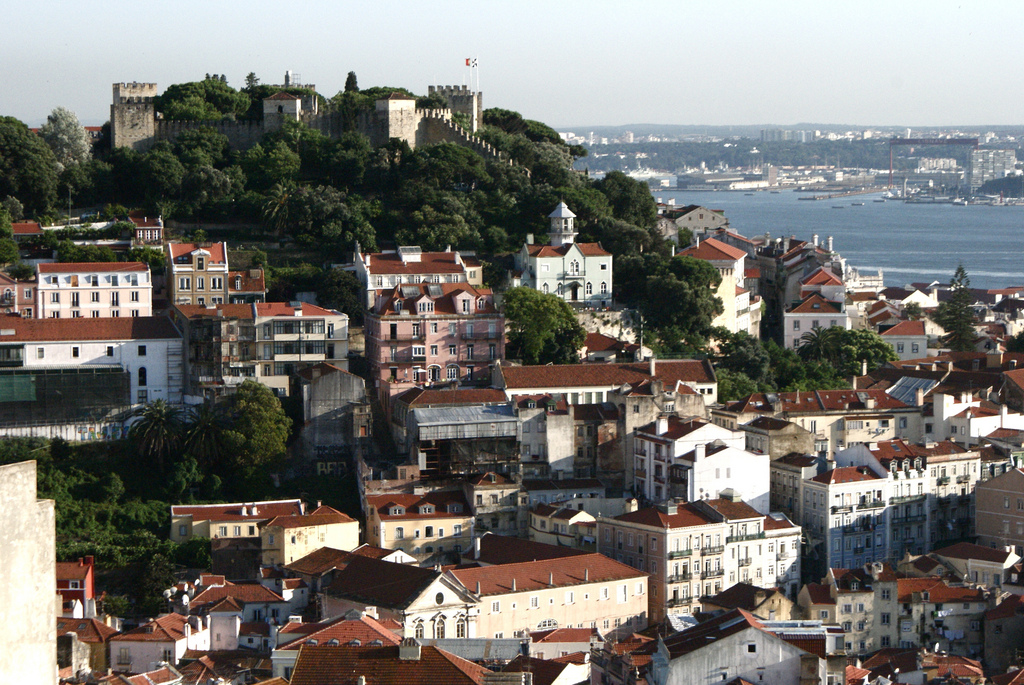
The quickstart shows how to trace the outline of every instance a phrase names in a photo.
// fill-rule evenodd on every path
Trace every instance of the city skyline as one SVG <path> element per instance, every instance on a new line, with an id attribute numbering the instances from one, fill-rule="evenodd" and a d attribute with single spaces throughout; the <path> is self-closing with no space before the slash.
<path id="1" fill-rule="evenodd" d="M 401 86 L 425 95 L 427 86 L 470 83 L 465 58 L 479 59 L 479 79 L 485 106 L 513 109 L 558 128 L 644 124 L 789 126 L 801 122 L 921 126 L 1011 125 L 1024 123 L 1024 104 L 998 93 L 1019 90 L 1024 73 L 1014 49 L 1024 5 L 994 1 L 966 5 L 949 2 L 897 5 L 871 1 L 824 5 L 799 1 L 768 4 L 646 2 L 627 7 L 607 2 L 543 4 L 531 1 L 485 7 L 457 0 L 429 6 L 402 1 L 367 7 L 314 2 L 287 13 L 269 2 L 140 6 L 118 0 L 93 13 L 54 2 L 6 9 L 15 30 L 0 50 L 6 68 L 0 78 L 0 112 L 37 127 L 57 105 L 74 110 L 85 125 L 100 125 L 109 118 L 110 83 L 121 81 L 157 82 L 161 90 L 172 84 L 202 79 L 206 73 L 225 74 L 233 87 L 242 87 L 246 73 L 255 72 L 264 83 L 279 83 L 291 69 L 329 98 L 343 88 L 348 71 L 356 71 L 360 86 Z"/>

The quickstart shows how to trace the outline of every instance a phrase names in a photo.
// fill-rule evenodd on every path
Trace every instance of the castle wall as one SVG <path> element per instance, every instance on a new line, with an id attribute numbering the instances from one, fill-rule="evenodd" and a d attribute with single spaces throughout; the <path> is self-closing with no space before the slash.
<path id="1" fill-rule="evenodd" d="M 157 83 L 114 83 L 112 90 L 111 123 L 112 147 L 127 147 L 141 151 L 148 150 L 154 144 L 154 134 L 155 112 L 153 101 L 157 94 Z"/>
<path id="2" fill-rule="evenodd" d="M 428 94 L 436 93 L 442 96 L 447 100 L 452 111 L 456 113 L 465 114 L 470 120 L 470 132 L 476 132 L 482 124 L 482 93 L 471 91 L 467 85 L 460 86 L 428 86 Z"/>
<path id="3" fill-rule="evenodd" d="M 236 121 L 169 121 L 159 120 L 155 122 L 154 135 L 154 142 L 163 140 L 174 141 L 180 133 L 184 131 L 205 128 L 210 128 L 227 137 L 231 148 L 241 150 L 246 150 L 259 143 L 265 132 L 262 122 Z"/>

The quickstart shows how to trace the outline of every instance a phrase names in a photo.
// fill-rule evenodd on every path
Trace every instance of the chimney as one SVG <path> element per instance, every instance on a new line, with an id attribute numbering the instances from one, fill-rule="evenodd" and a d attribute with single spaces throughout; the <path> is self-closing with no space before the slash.
<path id="1" fill-rule="evenodd" d="M 549 570 L 549 586 L 552 587 L 553 587 L 553 572 L 550 572 Z"/>
<path id="2" fill-rule="evenodd" d="M 997 352 L 988 353 L 986 356 L 986 368 L 998 368 L 1002 366 L 1003 357 L 1002 353 L 997 351 Z"/>
<path id="3" fill-rule="evenodd" d="M 481 584 L 478 580 L 476 583 L 476 594 L 479 596 L 481 593 Z"/>
<path id="4" fill-rule="evenodd" d="M 649 360 L 649 375 L 653 377 L 656 375 L 656 357 L 652 354 Z"/>
<path id="5" fill-rule="evenodd" d="M 923 406 L 924 402 L 924 392 L 923 388 L 917 388 L 915 392 L 915 406 Z"/>
<path id="6" fill-rule="evenodd" d="M 514 592 L 518 591 L 517 590 L 516 581 L 514 577 L 512 579 L 511 590 Z"/>
<path id="7" fill-rule="evenodd" d="M 475 537 L 474 540 L 474 555 L 478 560 L 481 552 L 481 537 Z"/>
<path id="8" fill-rule="evenodd" d="M 589 569 L 587 568 L 585 568 L 585 573 L 584 578 L 585 582 L 589 582 Z"/>
<path id="9" fill-rule="evenodd" d="M 833 238 L 834 237 L 830 236 L 827 239 L 827 249 L 829 253 L 833 252 Z"/>
<path id="10" fill-rule="evenodd" d="M 694 461 L 695 463 L 705 458 L 706 454 L 706 445 L 702 443 L 696 445 L 694 449 Z"/>
<path id="11" fill-rule="evenodd" d="M 534 243 L 534 234 L 529 232 L 526 236 L 526 244 L 529 245 L 533 245 Z"/>
<path id="12" fill-rule="evenodd" d="M 421 652 L 420 645 L 415 638 L 407 637 L 402 640 L 399 646 L 399 659 L 403 661 L 419 661 Z"/>
<path id="13" fill-rule="evenodd" d="M 865 377 L 868 373 L 868 368 L 866 359 L 864 359 L 863 361 L 862 359 L 861 370 L 861 375 Z"/>
<path id="14" fill-rule="evenodd" d="M 656 435 L 663 435 L 667 432 L 668 424 L 668 420 L 667 416 L 659 416 L 656 421 Z"/>
<path id="15" fill-rule="evenodd" d="M 695 241 L 694 247 L 695 247 L 699 248 L 700 244 L 700 235 L 696 233 L 694 237 Z"/>
<path id="16" fill-rule="evenodd" d="M 875 409 L 876 405 L 876 400 L 874 396 L 869 396 L 865 398 L 865 408 L 871 410 Z"/>
<path id="17" fill-rule="evenodd" d="M 813 236 L 812 241 L 814 246 L 817 247 L 819 243 L 819 235 L 817 234 L 813 234 Z"/>

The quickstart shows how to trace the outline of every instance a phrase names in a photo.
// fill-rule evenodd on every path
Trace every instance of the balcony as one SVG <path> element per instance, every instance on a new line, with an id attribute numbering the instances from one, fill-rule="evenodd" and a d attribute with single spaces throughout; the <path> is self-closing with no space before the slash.
<path id="1" fill-rule="evenodd" d="M 475 330 L 473 331 L 466 331 L 462 336 L 463 339 L 472 340 L 497 340 L 502 336 L 498 331 L 482 330 Z"/>
<path id="2" fill-rule="evenodd" d="M 893 497 L 890 500 L 890 504 L 896 504 L 909 503 L 923 501 L 926 499 L 926 494 L 921 494 Z"/>
<path id="3" fill-rule="evenodd" d="M 745 558 L 738 559 L 738 567 L 746 567 L 752 565 L 752 560 L 749 556 Z"/>
<path id="4" fill-rule="evenodd" d="M 693 551 L 692 549 L 685 549 L 681 550 L 671 551 L 667 553 L 667 558 L 671 560 L 683 558 L 691 556 Z"/>
<path id="5" fill-rule="evenodd" d="M 757 532 L 759 533 L 748 534 L 744 534 L 733 536 L 729 536 L 725 539 L 727 543 L 737 543 L 747 541 L 763 539 L 765 538 L 765 532 Z"/>
<path id="6" fill-rule="evenodd" d="M 685 572 L 669 576 L 666 582 L 670 584 L 675 583 L 687 582 L 691 580 L 693 576 L 693 574 L 689 572 Z"/>
<path id="7" fill-rule="evenodd" d="M 401 333 L 396 333 L 384 339 L 386 340 L 397 341 L 408 341 L 423 340 L 425 337 L 425 333 L 421 332 L 399 332 Z"/>
<path id="8" fill-rule="evenodd" d="M 425 355 L 410 355 L 410 361 L 414 363 L 426 363 L 427 359 Z"/>
<path id="9" fill-rule="evenodd" d="M 724 575 L 724 569 L 715 569 L 711 570 L 704 570 L 701 574 L 701 579 L 707 579 L 721 577 Z"/>
<path id="10" fill-rule="evenodd" d="M 858 509 L 869 509 L 884 508 L 886 505 L 886 499 L 878 499 L 858 503 Z"/>
<path id="11" fill-rule="evenodd" d="M 927 516 L 924 514 L 915 514 L 913 515 L 898 517 L 893 517 L 892 522 L 895 525 L 907 525 L 926 521 Z"/>
<path id="12" fill-rule="evenodd" d="M 683 606 L 688 606 L 694 601 L 693 598 L 686 596 L 688 597 L 675 597 L 670 599 L 666 601 L 666 606 L 672 608 Z"/>
<path id="13" fill-rule="evenodd" d="M 958 502 L 961 504 L 970 504 L 973 498 L 969 495 L 962 495 L 958 497 Z"/>
<path id="14" fill-rule="evenodd" d="M 852 512 L 853 506 L 848 504 L 846 505 L 837 505 L 831 507 L 831 513 L 833 514 L 844 513 Z"/>
<path id="15" fill-rule="evenodd" d="M 967 474 L 963 474 L 956 477 L 955 482 L 958 484 L 965 484 L 971 482 L 971 476 Z"/>
<path id="16" fill-rule="evenodd" d="M 950 482 L 950 476 L 942 476 L 937 478 L 937 485 L 940 486 L 948 485 Z"/>
<path id="17" fill-rule="evenodd" d="M 647 476 L 646 469 L 635 468 L 634 473 L 636 479 L 645 480 Z"/>
<path id="18" fill-rule="evenodd" d="M 715 546 L 707 546 L 700 549 L 702 556 L 718 554 L 722 554 L 725 548 L 724 545 L 719 545 Z"/>

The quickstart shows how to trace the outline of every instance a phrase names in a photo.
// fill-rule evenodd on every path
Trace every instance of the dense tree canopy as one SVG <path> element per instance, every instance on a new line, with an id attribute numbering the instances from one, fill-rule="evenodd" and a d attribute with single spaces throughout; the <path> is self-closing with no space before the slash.
<path id="1" fill-rule="evenodd" d="M 58 163 L 65 167 L 77 164 L 82 164 L 89 161 L 91 157 L 91 142 L 88 134 L 79 121 L 75 113 L 63 107 L 57 107 L 47 118 L 47 120 L 40 129 L 40 134 L 53 153 Z"/>
<path id="2" fill-rule="evenodd" d="M 32 132 L 25 124 L 11 117 L 0 117 L 0 196 L 16 198 L 30 216 L 36 216 L 49 211 L 56 201 L 58 170 L 57 160 L 43 139 Z"/>
<path id="3" fill-rule="evenodd" d="M 546 294 L 532 288 L 519 287 L 508 290 L 505 294 L 504 304 L 508 342 L 506 352 L 506 357 L 521 359 L 524 364 L 559 364 L 578 363 L 580 351 L 586 337 L 586 332 L 579 323 L 573 310 L 565 301 L 553 294 Z"/>

